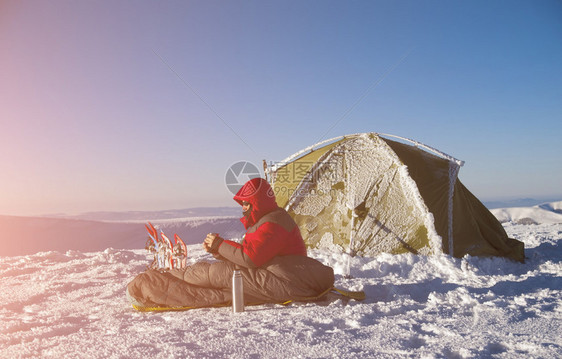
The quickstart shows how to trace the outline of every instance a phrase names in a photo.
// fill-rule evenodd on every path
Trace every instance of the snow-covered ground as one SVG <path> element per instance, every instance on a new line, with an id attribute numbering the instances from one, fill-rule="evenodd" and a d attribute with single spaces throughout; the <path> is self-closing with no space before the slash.
<path id="1" fill-rule="evenodd" d="M 530 224 L 504 223 L 509 236 L 525 242 L 527 262 L 522 264 L 499 258 L 471 258 L 456 259 L 446 256 L 380 255 L 375 258 L 352 258 L 350 279 L 345 277 L 347 258 L 343 255 L 317 250 L 309 254 L 335 269 L 337 287 L 366 291 L 367 298 L 364 302 L 334 300 L 317 303 L 295 303 L 288 306 L 268 305 L 248 307 L 246 312 L 235 314 L 228 308 L 200 309 L 182 312 L 142 313 L 133 310 L 124 296 L 125 285 L 151 261 L 144 248 L 144 238 L 139 239 L 138 249 L 112 249 L 90 252 L 84 250 L 50 251 L 18 256 L 0 256 L 0 358 L 299 358 L 562 358 L 562 223 Z M 189 246 L 189 261 L 212 259 L 195 244 Z M 525 215 L 538 223 L 540 215 L 538 206 Z M 557 209 L 553 203 L 551 213 Z"/>

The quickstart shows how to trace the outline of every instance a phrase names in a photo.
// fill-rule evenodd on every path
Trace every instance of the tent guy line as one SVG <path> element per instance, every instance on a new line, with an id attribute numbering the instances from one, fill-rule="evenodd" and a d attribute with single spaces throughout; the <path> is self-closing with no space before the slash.
<path id="1" fill-rule="evenodd" d="M 197 91 L 174 70 L 164 58 L 153 49 L 151 50 L 169 70 L 189 89 L 193 92 L 198 99 L 205 104 L 210 111 L 237 137 L 253 152 L 258 155 L 256 151 L 231 127 L 214 109 L 209 103 L 202 98 Z"/>

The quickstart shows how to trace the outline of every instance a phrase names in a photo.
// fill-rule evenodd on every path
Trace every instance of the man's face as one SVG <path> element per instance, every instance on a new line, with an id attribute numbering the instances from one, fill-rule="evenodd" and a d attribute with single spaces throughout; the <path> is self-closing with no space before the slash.
<path id="1" fill-rule="evenodd" d="M 252 205 L 248 202 L 243 201 L 242 204 L 242 208 L 244 215 L 246 215 L 250 213 L 251 206 Z"/>

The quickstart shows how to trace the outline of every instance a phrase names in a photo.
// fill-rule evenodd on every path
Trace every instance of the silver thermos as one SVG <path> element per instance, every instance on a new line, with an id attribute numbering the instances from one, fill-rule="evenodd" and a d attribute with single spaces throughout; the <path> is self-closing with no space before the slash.
<path id="1" fill-rule="evenodd" d="M 244 312 L 244 305 L 243 284 L 243 279 L 241 274 L 239 270 L 234 270 L 232 280 L 232 298 L 233 312 Z"/>

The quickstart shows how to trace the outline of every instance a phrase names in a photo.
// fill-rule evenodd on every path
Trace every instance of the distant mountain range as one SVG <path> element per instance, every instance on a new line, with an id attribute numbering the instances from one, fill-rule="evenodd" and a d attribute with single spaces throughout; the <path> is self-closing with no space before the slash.
<path id="1" fill-rule="evenodd" d="M 492 214 L 502 223 L 511 222 L 519 224 L 543 224 L 562 223 L 562 201 L 545 203 L 530 207 L 515 207 L 491 209 Z"/>
<path id="2" fill-rule="evenodd" d="M 59 251 L 63 253 L 70 250 L 102 251 L 110 247 L 118 249 L 142 249 L 148 238 L 144 223 L 150 221 L 171 238 L 176 233 L 188 244 L 201 243 L 207 233 L 213 232 L 220 233 L 224 238 L 240 239 L 245 230 L 239 220 L 241 216 L 239 207 L 198 208 L 148 212 L 97 212 L 87 213 L 76 216 L 27 217 L 7 216 L 0 215 L 0 256 L 8 256 L 23 255 L 48 251 Z M 562 201 L 527 206 L 498 208 L 490 209 L 499 221 L 523 224 L 562 223 Z M 522 203 L 518 201 L 509 201 L 510 204 Z M 532 201 L 529 199 L 520 201 Z"/>
<path id="3" fill-rule="evenodd" d="M 541 204 L 545 203 L 554 202 L 562 200 L 562 196 L 554 198 L 539 199 L 529 198 L 523 198 L 517 199 L 488 201 L 482 201 L 485 206 L 489 209 L 501 208 L 522 207 L 530 207 Z"/>
<path id="4" fill-rule="evenodd" d="M 46 215 L 41 217 L 56 218 L 60 218 L 84 220 L 105 221 L 117 222 L 138 221 L 149 221 L 174 219 L 179 218 L 208 217 L 242 217 L 241 207 L 195 207 L 197 208 L 178 209 L 155 211 L 136 211 L 114 212 L 107 211 L 82 213 L 78 215 L 68 215 L 62 214 Z"/>
<path id="5" fill-rule="evenodd" d="M 148 236 L 144 224 L 149 221 L 171 238 L 177 233 L 187 244 L 202 243 L 207 233 L 218 233 L 225 238 L 240 238 L 244 232 L 244 228 L 239 219 L 241 215 L 240 208 L 219 207 L 221 208 L 197 208 L 178 210 L 147 212 L 99 212 L 87 213 L 75 216 L 57 215 L 46 217 L 25 217 L 0 215 L 0 256 L 10 256 L 30 254 L 47 251 L 59 251 L 63 253 L 70 250 L 100 251 L 110 247 L 118 249 L 144 249 Z"/>
<path id="6" fill-rule="evenodd" d="M 130 222 L 164 220 L 182 218 L 205 217 L 241 217 L 241 207 L 196 207 L 194 208 L 177 209 L 154 211 L 123 211 L 119 212 L 113 211 L 103 211 L 82 213 L 77 215 L 55 214 L 44 215 L 40 217 L 99 221 L 122 222 Z M 562 198 L 545 199 L 526 198 L 503 200 L 482 201 L 485 206 L 489 209 L 501 208 L 524 207 L 530 207 L 538 205 L 560 201 Z"/>

